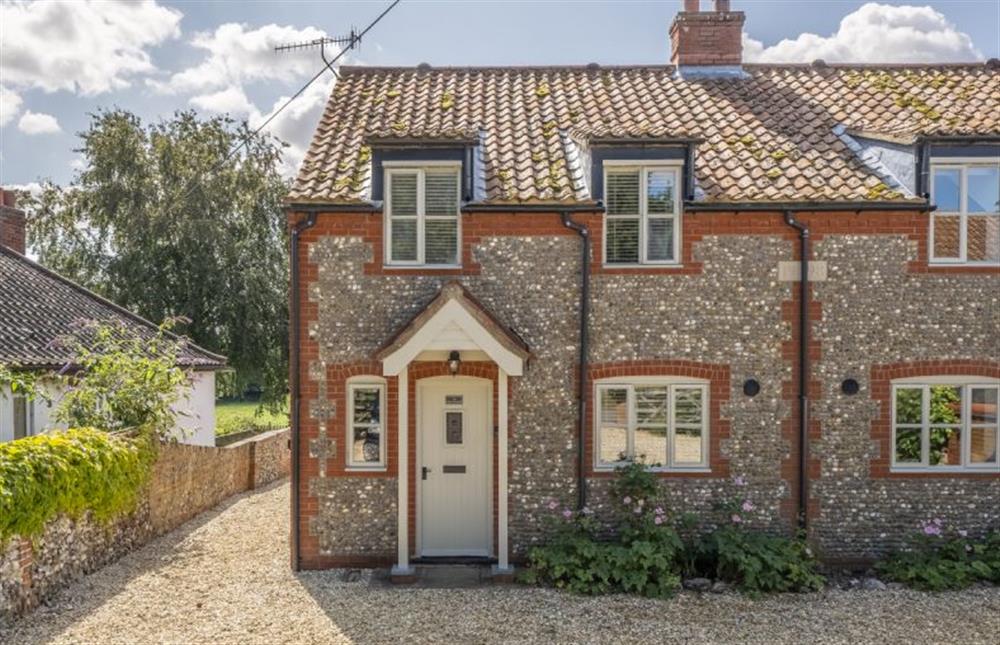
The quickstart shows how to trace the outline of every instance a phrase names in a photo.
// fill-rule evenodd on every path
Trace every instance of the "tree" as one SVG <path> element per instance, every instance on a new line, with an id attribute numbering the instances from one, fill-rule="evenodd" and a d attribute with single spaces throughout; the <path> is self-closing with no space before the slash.
<path id="1" fill-rule="evenodd" d="M 56 408 L 55 418 L 71 427 L 91 427 L 110 432 L 137 432 L 167 438 L 174 431 L 176 418 L 172 405 L 191 390 L 191 373 L 177 363 L 185 342 L 167 334 L 177 321 L 165 321 L 154 335 L 140 335 L 121 323 L 101 323 L 89 321 L 81 324 L 75 335 L 60 340 L 72 350 L 73 357 L 62 376 L 67 388 Z"/>
<path id="2" fill-rule="evenodd" d="M 227 355 L 235 374 L 230 387 L 239 392 L 249 383 L 261 383 L 270 402 L 285 399 L 287 373 L 287 244 L 281 201 L 289 187 L 278 171 L 282 147 L 273 137 L 252 133 L 246 125 L 224 116 L 201 120 L 192 111 L 178 112 L 171 119 L 147 126 L 127 110 L 115 109 L 93 114 L 88 129 L 80 134 L 85 167 L 65 190 L 48 183 L 38 195 L 26 199 L 29 244 L 42 263 L 153 321 L 179 317 L 190 320 L 176 329 L 204 348 Z M 230 150 L 241 141 L 244 145 L 239 153 L 226 160 Z"/>

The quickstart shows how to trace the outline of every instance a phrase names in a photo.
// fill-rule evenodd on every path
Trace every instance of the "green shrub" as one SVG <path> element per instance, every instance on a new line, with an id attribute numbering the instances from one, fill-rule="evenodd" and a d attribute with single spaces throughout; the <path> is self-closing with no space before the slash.
<path id="1" fill-rule="evenodd" d="M 963 530 L 945 530 L 940 519 L 923 522 L 921 532 L 914 539 L 909 549 L 895 553 L 875 566 L 878 572 L 887 578 L 917 589 L 931 591 L 962 589 L 979 580 L 1000 584 L 1000 531 L 994 531 L 981 540 L 970 539 Z"/>
<path id="2" fill-rule="evenodd" d="M 682 567 L 686 575 L 712 577 L 734 585 L 742 591 L 754 597 L 763 593 L 820 590 L 826 580 L 817 570 L 818 564 L 813 552 L 801 536 L 792 538 L 770 534 L 748 528 L 748 518 L 756 507 L 746 495 L 738 495 L 719 503 L 719 510 L 729 523 L 710 531 L 694 530 L 686 541 L 681 556 Z M 734 478 L 737 489 L 747 486 L 744 478 Z"/>
<path id="3" fill-rule="evenodd" d="M 76 518 L 89 510 L 98 521 L 105 521 L 134 509 L 139 501 L 142 487 L 147 480 L 155 451 L 148 439 L 135 440 L 119 437 L 93 429 L 72 429 L 66 431 L 34 436 L 0 444 L 0 545 L 13 535 L 31 537 L 39 534 L 48 520 L 60 514 Z"/>
<path id="4" fill-rule="evenodd" d="M 677 561 L 682 544 L 675 531 L 665 523 L 666 513 L 657 502 L 658 489 L 654 476 L 640 465 L 630 464 L 619 469 L 611 492 L 619 522 L 618 533 L 612 541 L 599 538 L 601 527 L 587 507 L 575 513 L 566 508 L 560 512 L 557 502 L 551 501 L 548 508 L 559 515 L 550 519 L 552 536 L 547 544 L 532 549 L 529 553 L 529 568 L 520 575 L 521 581 L 530 584 L 546 584 L 581 594 L 593 595 L 622 592 L 652 597 L 669 597 L 680 585 Z"/>

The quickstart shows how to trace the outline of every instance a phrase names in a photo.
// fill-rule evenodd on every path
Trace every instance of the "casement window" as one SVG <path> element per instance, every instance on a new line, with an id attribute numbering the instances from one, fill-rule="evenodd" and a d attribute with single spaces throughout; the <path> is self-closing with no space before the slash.
<path id="1" fill-rule="evenodd" d="M 921 379 L 918 383 L 911 380 L 894 382 L 892 390 L 892 466 L 897 471 L 916 470 L 921 471 L 980 470 L 998 471 L 998 445 L 1000 441 L 1000 430 L 998 426 L 998 397 L 1000 385 L 947 377 Z"/>
<path id="2" fill-rule="evenodd" d="M 680 236 L 680 164 L 639 164 L 605 161 L 604 189 L 606 213 L 605 217 L 604 258 L 607 265 L 640 265 L 675 264 L 679 262 Z"/>
<path id="3" fill-rule="evenodd" d="M 633 382 L 601 382 L 595 388 L 595 467 L 599 469 L 611 469 L 625 461 L 632 460 L 647 464 L 654 469 L 665 470 L 704 469 L 708 467 L 708 384 L 668 380 L 647 380 L 639 379 Z"/>
<path id="4" fill-rule="evenodd" d="M 348 382 L 347 391 L 347 467 L 357 469 L 383 469 L 386 465 L 386 388 L 384 380 L 373 377 L 361 377 Z"/>
<path id="5" fill-rule="evenodd" d="M 1000 263 L 1000 162 L 994 159 L 967 163 L 933 163 L 931 171 L 931 196 L 936 209 L 931 215 L 930 248 L 930 261 L 936 263 L 957 263 L 995 265 Z"/>
<path id="6" fill-rule="evenodd" d="M 450 163 L 423 167 L 393 167 L 386 170 L 386 262 L 391 265 L 437 266 L 457 266 L 460 262 L 460 165 Z"/>
<path id="7" fill-rule="evenodd" d="M 27 437 L 32 435 L 34 430 L 33 425 L 34 407 L 31 401 L 25 396 L 15 394 L 13 397 L 13 438 L 16 439 Z"/>

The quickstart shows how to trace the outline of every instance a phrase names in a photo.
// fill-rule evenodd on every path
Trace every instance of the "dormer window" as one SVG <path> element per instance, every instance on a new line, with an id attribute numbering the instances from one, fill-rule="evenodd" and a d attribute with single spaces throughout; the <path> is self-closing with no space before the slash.
<path id="1" fill-rule="evenodd" d="M 604 246 L 605 265 L 649 265 L 678 263 L 680 244 L 680 209 L 681 163 L 638 163 L 604 160 L 605 225 Z"/>
<path id="2" fill-rule="evenodd" d="M 932 263 L 997 265 L 1000 261 L 1000 160 L 987 158 L 974 160 L 942 159 L 933 163 L 931 171 L 931 197 L 936 209 L 932 215 L 930 238 L 930 259 Z"/>
<path id="3" fill-rule="evenodd" d="M 460 265 L 460 227 L 459 215 L 461 186 L 461 163 L 448 163 L 416 166 L 412 165 L 398 166 L 385 162 L 385 211 L 386 241 L 385 256 L 389 265 L 452 267 Z"/>

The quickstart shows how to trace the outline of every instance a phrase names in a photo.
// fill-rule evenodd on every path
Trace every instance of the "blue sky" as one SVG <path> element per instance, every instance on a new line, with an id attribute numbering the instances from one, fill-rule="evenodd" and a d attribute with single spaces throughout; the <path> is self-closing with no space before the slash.
<path id="1" fill-rule="evenodd" d="M 126 5 L 97 1 L 2 2 L 0 14 L 0 184 L 22 185 L 48 178 L 65 185 L 82 163 L 74 151 L 91 112 L 113 105 L 134 111 L 145 120 L 155 120 L 185 107 L 206 113 L 229 112 L 257 123 L 319 69 L 318 53 L 273 54 L 274 43 L 313 38 L 323 33 L 335 36 L 369 23 L 389 2 L 145 2 Z M 668 26 L 682 2 L 425 2 L 405 0 L 366 37 L 360 49 L 348 55 L 349 64 L 380 65 L 467 65 L 668 63 Z M 745 57 L 769 62 L 848 61 L 880 62 L 973 60 L 1000 56 L 1000 0 L 937 0 L 931 3 L 884 2 L 880 4 L 837 0 L 732 0 L 733 8 L 746 12 Z M 324 78 L 269 126 L 269 130 L 290 143 L 286 172 L 293 172 L 315 124 L 333 79 Z"/>

